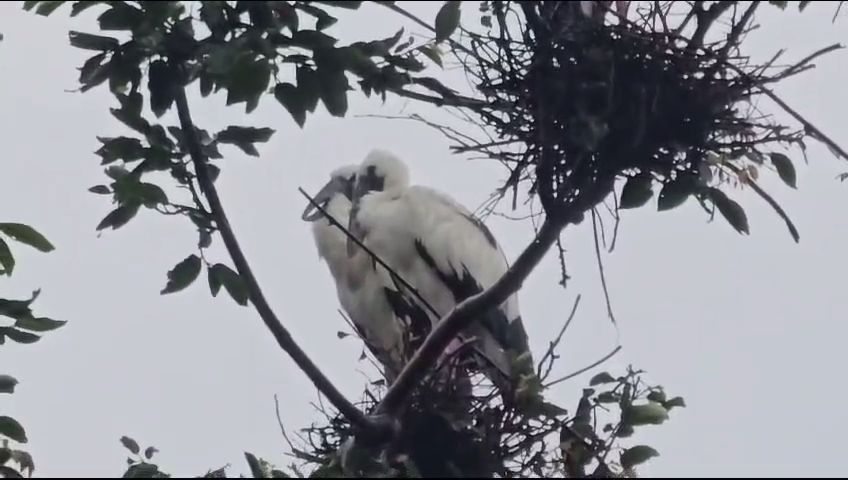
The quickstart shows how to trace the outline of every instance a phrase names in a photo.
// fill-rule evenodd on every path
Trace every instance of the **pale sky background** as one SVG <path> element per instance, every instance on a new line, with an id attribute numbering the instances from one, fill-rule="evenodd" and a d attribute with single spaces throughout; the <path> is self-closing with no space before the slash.
<path id="1" fill-rule="evenodd" d="M 288 463 L 274 413 L 273 394 L 281 395 L 283 419 L 291 432 L 318 418 L 309 403 L 316 400 L 316 390 L 276 344 L 253 309 L 239 307 L 225 295 L 212 299 L 204 276 L 179 295 L 159 296 L 169 268 L 195 250 L 196 234 L 190 222 L 142 211 L 127 227 L 98 236 L 94 227 L 112 207 L 107 197 L 90 194 L 86 188 L 107 181 L 95 155 L 97 137 L 126 131 L 107 111 L 114 103 L 105 86 L 85 94 L 67 92 L 77 87 L 77 70 L 88 54 L 67 45 L 68 29 L 92 30 L 95 14 L 71 21 L 64 12 L 46 18 L 23 12 L 17 2 L 0 4 L 0 122 L 2 137 L 0 219 L 34 224 L 58 247 L 48 255 L 13 244 L 18 266 L 12 279 L 0 278 L 2 297 L 24 297 L 40 286 L 37 313 L 70 321 L 34 345 L 7 344 L 0 349 L 0 370 L 22 381 L 14 395 L 0 397 L 0 409 L 25 423 L 39 476 L 112 476 L 124 473 L 126 452 L 117 440 L 124 434 L 161 450 L 156 459 L 166 472 L 192 476 L 231 462 L 230 476 L 248 472 L 242 452 L 247 450 L 278 464 Z M 616 373 L 631 363 L 648 371 L 648 379 L 685 398 L 690 407 L 674 411 L 666 425 L 640 429 L 630 441 L 653 445 L 662 455 L 641 468 L 643 476 L 837 476 L 847 474 L 844 459 L 848 412 L 841 406 L 848 390 L 843 378 L 848 354 L 844 353 L 848 227 L 844 207 L 848 185 L 833 179 L 848 166 L 834 159 L 824 146 L 812 143 L 807 166 L 795 151 L 799 190 L 791 190 L 770 174 L 762 183 L 796 220 L 803 240 L 796 246 L 771 208 L 748 191 L 731 193 L 747 208 L 753 235 L 743 238 L 721 219 L 709 224 L 694 201 L 672 212 L 656 213 L 654 207 L 624 213 L 616 252 L 603 258 L 624 350 L 604 367 Z M 201 102 L 194 91 L 191 101 L 197 125 L 214 131 L 229 124 L 271 126 L 278 132 L 254 159 L 226 146 L 219 186 L 233 225 L 273 307 L 301 345 L 350 398 L 357 398 L 365 383 L 356 340 L 335 338 L 343 326 L 329 272 L 317 257 L 308 226 L 298 218 L 304 205 L 297 186 L 316 191 L 336 165 L 358 162 L 374 146 L 393 150 L 410 164 L 414 181 L 445 190 L 470 207 L 476 207 L 506 174 L 494 163 L 469 162 L 448 152 L 448 141 L 430 128 L 411 122 L 352 117 L 357 114 L 425 113 L 438 120 L 442 113 L 392 98 L 384 105 L 354 93 L 348 119 L 330 118 L 321 108 L 301 132 L 284 109 L 268 97 L 252 116 L 224 105 L 224 93 Z M 564 234 L 572 280 L 567 291 L 558 286 L 559 266 L 553 253 L 528 280 L 521 294 L 523 317 L 538 356 L 561 325 L 577 293 L 583 294 L 582 308 L 565 340 L 558 372 L 565 375 L 600 358 L 616 344 L 616 333 L 607 319 L 588 222 Z M 757 19 L 764 25 L 749 37 L 747 53 L 760 61 L 787 46 L 786 61 L 796 60 L 821 47 L 847 40 L 845 20 L 831 25 L 832 6 L 812 5 L 804 15 L 763 6 Z M 819 61 L 819 68 L 779 85 L 778 94 L 842 144 L 848 145 L 843 116 L 848 106 L 846 52 L 841 50 Z M 367 6 L 332 29 L 344 40 L 390 37 L 403 21 L 378 6 Z M 513 259 L 532 236 L 530 225 L 492 217 L 488 223 Z M 549 395 L 573 409 L 591 372 L 559 386 Z M 407 7 L 432 20 L 439 5 L 416 3 Z M 212 258 L 230 263 L 216 238 Z M 444 74 L 462 86 L 459 71 Z M 764 110 L 781 115 L 773 105 L 762 102 Z"/>

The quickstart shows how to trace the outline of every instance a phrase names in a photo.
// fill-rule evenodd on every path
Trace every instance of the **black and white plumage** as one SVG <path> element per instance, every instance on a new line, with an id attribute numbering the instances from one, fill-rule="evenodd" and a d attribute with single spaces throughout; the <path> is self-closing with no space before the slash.
<path id="1" fill-rule="evenodd" d="M 418 293 L 436 312 L 428 317 L 435 322 L 463 300 L 489 287 L 501 277 L 510 266 L 492 233 L 464 207 L 446 195 L 425 186 L 410 186 L 407 167 L 398 157 L 386 151 L 372 150 L 359 167 L 353 194 L 353 208 L 350 216 L 349 231 L 416 289 Z M 514 379 L 512 359 L 529 351 L 527 335 L 520 316 L 517 295 L 513 295 L 501 305 L 474 322 L 460 337 L 473 339 L 475 350 L 504 376 Z M 348 239 L 348 254 L 354 259 L 363 252 Z"/>
<path id="2" fill-rule="evenodd" d="M 373 264 L 372 259 L 364 251 L 351 257 L 347 253 L 347 236 L 342 230 L 335 226 L 316 208 L 310 204 L 303 213 L 302 219 L 312 222 L 312 230 L 319 257 L 325 261 L 334 280 L 339 301 L 365 343 L 384 368 L 387 379 L 392 382 L 404 365 L 408 331 L 412 328 L 404 325 L 404 319 L 397 314 L 409 316 L 409 305 L 394 287 L 390 276 L 385 269 Z M 327 214 L 344 226 L 348 223 L 357 166 L 353 165 L 339 168 L 332 172 L 330 180 L 314 197 L 315 202 L 321 206 Z"/>

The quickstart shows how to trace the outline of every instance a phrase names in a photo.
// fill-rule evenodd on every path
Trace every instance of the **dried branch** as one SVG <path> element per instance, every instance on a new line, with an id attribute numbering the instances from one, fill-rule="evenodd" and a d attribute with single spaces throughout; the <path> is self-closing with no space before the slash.
<path id="1" fill-rule="evenodd" d="M 386 426 L 367 416 L 346 399 L 343 395 L 312 361 L 294 340 L 289 332 L 279 320 L 267 302 L 244 254 L 241 249 L 230 224 L 215 186 L 210 176 L 191 116 L 185 92 L 185 87 L 175 88 L 175 100 L 180 122 L 201 189 L 209 203 L 211 211 L 227 249 L 236 267 L 248 290 L 250 299 L 265 324 L 274 336 L 281 348 L 288 354 L 315 385 L 353 425 L 374 432 L 384 430 Z"/>
<path id="2" fill-rule="evenodd" d="M 545 354 L 539 362 L 537 368 L 537 376 L 542 379 L 547 378 L 554 361 L 557 357 L 555 351 L 557 347 L 560 343 L 564 334 L 574 319 L 581 299 L 581 295 L 578 295 L 575 300 L 573 307 L 565 323 L 555 339 L 549 343 L 549 347 Z M 541 372 L 546 361 L 550 362 L 545 373 Z"/>
<path id="3" fill-rule="evenodd" d="M 611 358 L 619 352 L 623 347 L 619 345 L 609 353 L 597 361 L 588 366 L 574 372 L 570 374 L 548 383 L 544 385 L 545 389 L 562 382 L 566 381 L 594 368 L 602 364 Z"/>
<path id="4" fill-rule="evenodd" d="M 740 37 L 745 30 L 746 27 L 761 2 L 758 0 L 751 3 L 739 21 L 734 24 L 725 44 L 719 52 L 719 57 L 724 57 L 732 47 L 738 46 Z"/>
<path id="5" fill-rule="evenodd" d="M 708 9 L 703 9 L 702 2 L 697 2 L 693 8 L 697 21 L 697 27 L 690 40 L 687 49 L 694 50 L 702 46 L 706 35 L 712 25 L 718 17 L 737 2 L 731 1 L 720 1 L 715 3 Z"/>
<path id="6" fill-rule="evenodd" d="M 603 265 L 598 238 L 597 222 L 596 221 L 597 216 L 594 209 L 591 209 L 594 238 L 594 242 L 597 264 L 598 264 L 601 281 L 609 317 L 612 323 L 617 327 L 617 322 L 612 308 Z"/>

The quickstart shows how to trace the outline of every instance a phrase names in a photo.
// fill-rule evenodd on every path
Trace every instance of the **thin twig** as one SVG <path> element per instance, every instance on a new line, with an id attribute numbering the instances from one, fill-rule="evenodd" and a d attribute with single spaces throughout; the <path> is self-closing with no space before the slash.
<path id="1" fill-rule="evenodd" d="M 563 336 L 566 331 L 575 317 L 581 298 L 580 294 L 576 298 L 571 311 L 565 323 L 555 339 L 550 343 L 547 351 L 538 364 L 537 369 L 537 376 L 542 379 L 546 378 L 553 364 L 555 356 L 555 350 L 560 343 Z M 545 375 L 542 375 L 542 368 L 547 359 L 550 359 L 550 365 Z"/>
<path id="2" fill-rule="evenodd" d="M 323 463 L 323 459 L 303 451 L 295 447 L 288 436 L 281 418 L 279 407 L 279 402 L 276 393 L 274 396 L 276 417 L 283 437 L 290 449 L 294 457 L 311 462 L 320 464 Z"/>
<path id="3" fill-rule="evenodd" d="M 407 289 L 436 317 L 440 318 L 441 314 L 424 299 L 415 287 L 410 284 L 374 252 L 369 248 L 358 238 L 349 231 L 347 227 L 342 224 L 330 214 L 299 186 L 298 190 L 310 203 L 314 207 L 319 210 L 320 213 L 325 216 L 331 225 L 339 229 L 360 248 L 364 250 L 369 256 L 381 266 L 386 269 L 392 278 L 397 280 Z"/>
<path id="4" fill-rule="evenodd" d="M 591 210 L 594 236 L 594 242 L 596 257 L 601 279 L 602 287 L 604 294 L 608 315 L 612 323 L 617 327 L 617 323 L 611 304 L 608 288 L 606 282 L 606 278 L 602 261 L 599 242 L 598 243 L 597 217 L 594 209 Z"/>
<path id="5" fill-rule="evenodd" d="M 209 203 L 211 211 L 223 240 L 240 276 L 248 290 L 250 299 L 265 324 L 274 336 L 280 346 L 294 361 L 316 386 L 353 425 L 375 432 L 382 430 L 383 426 L 368 417 L 351 403 L 319 369 L 294 340 L 290 333 L 279 320 L 267 302 L 240 246 L 235 236 L 208 170 L 205 158 L 201 150 L 189 109 L 184 87 L 175 88 L 175 98 L 179 119 L 198 179 L 199 184 Z"/>
<path id="6" fill-rule="evenodd" d="M 588 366 L 574 372 L 544 385 L 544 388 L 548 388 L 559 383 L 563 382 L 575 377 L 600 365 L 608 360 L 618 353 L 623 347 L 619 345 L 609 353 L 597 361 Z"/>
<path id="7" fill-rule="evenodd" d="M 799 73 L 808 67 L 808 64 L 820 56 L 845 47 L 842 44 L 836 43 L 821 49 L 809 55 L 800 61 L 784 70 L 770 81 L 775 81 L 780 80 L 792 75 Z"/>

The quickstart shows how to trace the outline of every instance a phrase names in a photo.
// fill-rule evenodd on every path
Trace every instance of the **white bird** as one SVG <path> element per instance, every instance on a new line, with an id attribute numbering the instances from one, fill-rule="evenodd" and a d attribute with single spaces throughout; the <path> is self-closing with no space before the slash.
<path id="1" fill-rule="evenodd" d="M 371 257 L 364 252 L 349 257 L 346 250 L 347 235 L 310 203 L 302 214 L 302 219 L 312 222 L 312 230 L 319 257 L 325 261 L 335 282 L 338 298 L 340 303 L 369 349 L 383 366 L 389 383 L 393 382 L 405 363 L 411 333 L 420 332 L 422 321 L 428 329 L 426 316 L 403 298 L 396 289 L 388 272 L 383 268 L 373 263 Z M 314 197 L 315 202 L 321 206 L 327 214 L 344 226 L 348 225 L 352 192 L 354 185 L 357 165 L 339 167 L 332 172 L 330 180 Z"/>
<path id="2" fill-rule="evenodd" d="M 510 266 L 489 229 L 461 205 L 446 195 L 424 186 L 410 186 L 407 167 L 399 158 L 387 151 L 373 149 L 363 161 L 356 175 L 349 229 L 365 246 L 384 261 L 401 277 L 411 284 L 436 313 L 430 315 L 431 322 L 435 322 L 463 300 L 491 286 Z M 524 354 L 525 365 L 532 365 L 527 336 L 519 313 L 517 293 L 501 305 L 484 315 L 460 335 L 465 340 L 472 341 L 476 351 L 509 380 L 517 381 L 514 371 L 514 359 Z M 362 253 L 353 241 L 348 240 L 348 254 L 355 258 Z M 490 376 L 499 387 L 503 379 Z"/>

